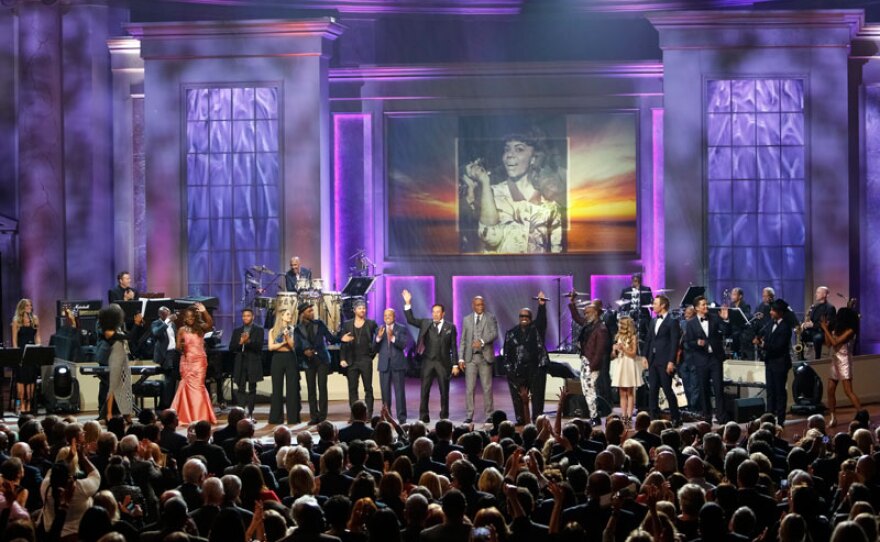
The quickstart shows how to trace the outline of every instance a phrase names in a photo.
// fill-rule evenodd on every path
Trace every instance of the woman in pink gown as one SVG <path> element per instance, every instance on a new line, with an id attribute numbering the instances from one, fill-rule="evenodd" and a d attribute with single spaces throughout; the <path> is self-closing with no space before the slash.
<path id="1" fill-rule="evenodd" d="M 204 419 L 215 425 L 216 419 L 210 397 L 204 382 L 207 369 L 207 358 L 204 345 L 204 334 L 213 328 L 212 318 L 201 302 L 185 309 L 183 320 L 184 324 L 177 332 L 177 348 L 182 351 L 180 363 L 180 382 L 171 407 L 177 411 L 181 424 L 190 424 Z"/>

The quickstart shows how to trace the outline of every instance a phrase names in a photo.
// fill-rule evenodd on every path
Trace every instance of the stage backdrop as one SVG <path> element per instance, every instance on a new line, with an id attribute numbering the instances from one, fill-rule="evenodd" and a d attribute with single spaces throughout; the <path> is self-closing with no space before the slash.
<path id="1" fill-rule="evenodd" d="M 387 253 L 391 258 L 426 255 L 570 253 L 574 254 L 637 253 L 636 116 L 635 112 L 604 112 L 557 114 L 458 115 L 452 114 L 396 114 L 388 116 L 386 127 L 387 171 Z"/>

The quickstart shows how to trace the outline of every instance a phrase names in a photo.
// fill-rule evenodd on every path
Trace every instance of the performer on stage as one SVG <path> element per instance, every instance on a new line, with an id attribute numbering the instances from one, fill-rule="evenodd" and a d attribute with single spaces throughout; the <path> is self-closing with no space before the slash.
<path id="1" fill-rule="evenodd" d="M 405 351 L 411 341 L 410 333 L 406 325 L 397 325 L 395 311 L 389 307 L 383 313 L 384 325 L 378 331 L 376 338 L 378 353 L 378 367 L 383 405 L 391 412 L 392 386 L 394 390 L 398 423 L 405 423 L 407 416 L 405 388 L 405 375 L 407 363 Z"/>
<path id="2" fill-rule="evenodd" d="M 775 299 L 775 290 L 771 287 L 765 287 L 762 291 L 762 301 L 757 307 L 753 316 L 753 321 L 759 326 L 757 331 L 761 331 L 766 324 L 769 318 L 769 314 L 771 305 Z"/>
<path id="3" fill-rule="evenodd" d="M 748 342 L 743 345 L 743 334 L 745 330 L 745 324 L 738 322 L 731 321 L 729 325 L 732 351 L 735 358 L 743 358 L 743 351 Z M 730 293 L 730 308 L 737 308 L 742 311 L 747 321 L 751 318 L 751 306 L 744 301 L 744 296 L 743 289 L 739 287 L 733 287 Z"/>
<path id="4" fill-rule="evenodd" d="M 684 307 L 683 318 L 679 321 L 680 327 L 679 352 L 678 372 L 682 380 L 688 405 L 698 408 L 701 403 L 701 393 L 702 385 L 697 376 L 697 369 L 693 357 L 693 352 L 685 348 L 684 343 L 688 324 L 691 320 L 696 318 L 695 307 L 691 304 Z"/>
<path id="5" fill-rule="evenodd" d="M 246 408 L 248 412 L 248 417 L 252 417 L 255 403 L 257 383 L 263 380 L 263 371 L 261 357 L 264 340 L 264 329 L 255 323 L 253 309 L 246 308 L 241 311 L 242 326 L 234 329 L 230 341 L 230 351 L 235 352 L 235 360 L 233 370 L 233 378 L 237 387 L 238 403 Z"/>
<path id="6" fill-rule="evenodd" d="M 354 301 L 354 319 L 344 322 L 340 333 L 341 339 L 340 366 L 347 369 L 347 375 L 350 406 L 359 400 L 358 383 L 359 379 L 363 382 L 365 402 L 368 412 L 368 417 L 372 417 L 373 412 L 374 396 L 372 380 L 373 376 L 373 360 L 375 339 L 378 327 L 376 322 L 366 317 L 366 303 L 362 300 Z"/>
<path id="7" fill-rule="evenodd" d="M 569 309 L 573 320 L 582 326 L 577 341 L 580 348 L 581 360 L 581 378 L 582 388 L 594 425 L 599 418 L 596 402 L 596 394 L 597 382 L 600 376 L 602 368 L 605 364 L 606 347 L 608 340 L 608 331 L 604 323 L 599 319 L 597 309 L 593 303 L 589 303 L 584 309 L 582 315 L 576 305 L 577 294 L 573 289 L 569 295 Z"/>
<path id="8" fill-rule="evenodd" d="M 681 426 L 681 419 L 676 397 L 672 390 L 671 377 L 675 370 L 675 363 L 679 341 L 680 329 L 668 313 L 669 307 L 669 301 L 666 296 L 660 295 L 654 298 L 653 307 L 656 317 L 649 323 L 645 348 L 646 363 L 649 374 L 649 407 L 652 418 L 656 419 L 660 418 L 659 399 L 659 390 L 663 389 L 669 405 L 673 425 Z"/>
<path id="9" fill-rule="evenodd" d="M 126 271 L 122 271 L 117 276 L 117 286 L 108 290 L 108 300 L 110 304 L 119 301 L 128 300 L 137 298 L 137 291 L 131 287 L 132 279 L 131 275 Z M 126 298 L 125 292 L 127 288 L 132 290 L 130 297 Z"/>
<path id="10" fill-rule="evenodd" d="M 278 314 L 274 326 L 270 331 L 268 349 L 272 354 L 270 371 L 272 386 L 272 391 L 268 423 L 274 425 L 284 423 L 284 408 L 286 402 L 286 411 L 288 424 L 300 424 L 301 403 L 300 394 L 300 367 L 294 351 L 295 347 L 294 317 L 292 309 L 285 309 Z"/>
<path id="11" fill-rule="evenodd" d="M 309 397 L 310 419 L 310 424 L 314 425 L 325 420 L 327 416 L 327 378 L 329 373 L 331 358 L 326 344 L 335 344 L 339 342 L 336 336 L 331 333 L 324 322 L 315 318 L 315 310 L 313 305 L 307 304 L 300 309 L 300 322 L 295 329 L 295 346 L 298 359 L 306 366 L 306 380 Z"/>
<path id="12" fill-rule="evenodd" d="M 598 317 L 605 325 L 608 337 L 604 351 L 604 364 L 600 371 L 600 375 L 596 383 L 596 388 L 597 396 L 605 400 L 608 404 L 612 404 L 613 400 L 612 396 L 610 374 L 610 363 L 612 355 L 612 351 L 618 331 L 618 315 L 616 311 L 604 308 L 604 303 L 602 299 L 596 298 L 592 302 L 596 307 Z"/>
<path id="13" fill-rule="evenodd" d="M 458 363 L 459 369 L 465 373 L 466 381 L 466 418 L 463 423 L 471 423 L 474 417 L 475 401 L 474 395 L 478 375 L 482 386 L 485 418 L 488 422 L 494 409 L 492 390 L 493 367 L 494 357 L 494 342 L 498 334 L 498 325 L 495 316 L 491 313 L 485 311 L 485 300 L 480 296 L 475 296 L 472 300 L 472 308 L 474 312 L 465 316 L 459 348 L 460 358 Z"/>
<path id="14" fill-rule="evenodd" d="M 544 413 L 544 397 L 549 359 L 545 346 L 545 335 L 547 323 L 546 315 L 545 296 L 543 292 L 539 292 L 537 317 L 533 320 L 531 308 L 523 308 L 519 310 L 519 324 L 506 332 L 503 353 L 509 388 L 515 412 L 517 425 L 522 425 Z M 531 396 L 531 415 L 527 417 L 528 404 L 523 402 L 523 398 Z"/>
<path id="15" fill-rule="evenodd" d="M 11 323 L 11 330 L 12 344 L 14 348 L 22 348 L 26 345 L 41 345 L 41 339 L 39 329 L 39 319 L 34 313 L 33 305 L 30 299 L 24 298 L 17 303 L 14 316 Z M 22 413 L 31 412 L 33 407 L 32 402 L 38 372 L 36 367 L 31 365 L 13 368 L 18 398 L 21 402 L 20 407 Z"/>
<path id="16" fill-rule="evenodd" d="M 712 383 L 712 391 L 715 398 L 715 414 L 719 424 L 724 424 L 727 420 L 723 402 L 723 388 L 724 334 L 729 331 L 728 308 L 721 308 L 720 316 L 709 313 L 707 299 L 701 295 L 693 299 L 696 317 L 689 320 L 686 325 L 684 347 L 690 353 L 689 360 L 695 365 L 697 381 L 699 383 L 701 403 L 698 407 L 704 418 L 711 422 L 712 416 L 710 397 L 710 378 Z"/>
<path id="17" fill-rule="evenodd" d="M 407 323 L 419 329 L 417 352 L 422 353 L 420 419 L 425 423 L 429 423 L 429 398 L 431 386 L 435 377 L 438 381 L 441 402 L 440 419 L 447 419 L 449 415 L 449 384 L 450 376 L 457 376 L 460 370 L 457 364 L 458 357 L 456 328 L 452 323 L 444 320 L 445 310 L 442 304 L 434 304 L 432 308 L 432 319 L 418 319 L 413 316 L 411 303 L 413 295 L 407 290 L 403 290 L 402 294 L 405 304 L 404 308 Z"/>
<path id="18" fill-rule="evenodd" d="M 160 405 L 161 410 L 169 408 L 175 395 L 179 379 L 179 355 L 176 342 L 177 327 L 175 323 L 177 318 L 176 314 L 172 313 L 168 307 L 163 306 L 158 309 L 158 318 L 151 325 L 151 332 L 155 339 L 153 358 L 154 362 L 161 367 L 163 378 L 163 387 Z"/>
<path id="19" fill-rule="evenodd" d="M 124 314 L 120 306 L 114 303 L 99 310 L 98 317 L 104 340 L 110 345 L 110 352 L 108 361 L 109 371 L 108 383 L 109 387 L 106 403 L 106 415 L 108 420 L 112 417 L 114 401 L 122 416 L 130 423 L 133 410 L 133 397 L 131 379 L 131 371 L 129 365 L 129 356 L 128 339 L 123 331 Z"/>
<path id="20" fill-rule="evenodd" d="M 181 425 L 207 419 L 211 424 L 217 424 L 210 397 L 205 384 L 205 377 L 207 369 L 207 356 L 205 352 L 204 335 L 213 328 L 213 319 L 202 303 L 196 303 L 183 311 L 183 326 L 177 331 L 176 346 L 182 352 L 180 364 L 180 383 L 171 406 L 178 414 Z"/>
<path id="21" fill-rule="evenodd" d="M 825 336 L 825 343 L 832 351 L 831 368 L 827 391 L 828 405 L 830 412 L 829 426 L 834 427 L 837 423 L 835 412 L 836 408 L 836 390 L 838 382 L 842 380 L 844 391 L 857 412 L 862 409 L 859 398 L 852 390 L 852 362 L 853 350 L 859 326 L 859 316 L 856 311 L 848 307 L 844 307 L 837 312 L 833 328 L 823 318 L 819 324 Z"/>
<path id="22" fill-rule="evenodd" d="M 641 385 L 642 377 L 642 359 L 638 354 L 638 339 L 633 319 L 627 316 L 620 319 L 618 323 L 618 331 L 613 349 L 615 358 L 611 363 L 611 385 L 618 388 L 620 399 L 620 405 L 623 415 L 623 421 L 628 428 L 632 425 L 632 416 L 635 410 L 635 399 L 634 390 Z"/>
<path id="23" fill-rule="evenodd" d="M 644 338 L 647 331 L 647 327 L 651 318 L 648 308 L 649 299 L 654 299 L 651 288 L 642 284 L 642 273 L 633 273 L 631 277 L 631 286 L 627 288 L 622 289 L 619 300 L 630 303 L 626 307 L 630 312 L 630 316 L 636 321 L 640 336 Z M 638 313 L 634 312 L 638 306 Z"/>
<path id="24" fill-rule="evenodd" d="M 297 291 L 297 283 L 299 279 L 311 280 L 312 276 L 310 269 L 301 266 L 299 257 L 295 256 L 290 259 L 290 267 L 285 276 L 285 281 L 286 291 L 291 292 Z"/>
<path id="25" fill-rule="evenodd" d="M 828 323 L 829 327 L 834 327 L 834 321 L 836 313 L 835 307 L 827 300 L 829 292 L 828 288 L 824 286 L 820 286 L 815 290 L 814 303 L 809 309 L 802 327 L 802 340 L 806 343 L 811 342 L 814 347 L 815 359 L 821 359 L 822 347 L 826 342 L 826 336 L 820 324 L 823 320 Z M 803 350 L 798 357 L 802 360 L 805 358 Z"/>
<path id="26" fill-rule="evenodd" d="M 754 339 L 755 343 L 763 346 L 767 395 L 767 411 L 776 415 L 779 425 L 784 422 L 786 412 L 787 394 L 786 386 L 788 373 L 792 366 L 792 362 L 790 354 L 791 348 L 792 329 L 785 316 L 789 308 L 787 303 L 781 299 L 776 299 L 770 306 L 769 319 L 759 336 Z"/>

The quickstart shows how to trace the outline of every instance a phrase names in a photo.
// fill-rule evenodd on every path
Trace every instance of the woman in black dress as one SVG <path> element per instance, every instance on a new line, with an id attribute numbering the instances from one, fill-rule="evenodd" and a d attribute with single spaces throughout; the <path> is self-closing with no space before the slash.
<path id="1" fill-rule="evenodd" d="M 12 334 L 13 348 L 23 348 L 27 344 L 38 345 L 42 344 L 39 332 L 39 321 L 33 310 L 31 299 L 24 298 L 18 302 L 12 322 Z M 37 368 L 32 366 L 23 366 L 15 369 L 15 377 L 17 384 L 17 395 L 21 402 L 20 407 L 22 412 L 31 412 L 35 385 L 37 378 Z"/>

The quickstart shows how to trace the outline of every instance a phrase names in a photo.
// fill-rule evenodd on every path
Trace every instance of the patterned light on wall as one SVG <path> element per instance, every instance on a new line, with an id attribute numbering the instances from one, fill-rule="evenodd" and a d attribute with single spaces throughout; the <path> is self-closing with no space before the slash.
<path id="1" fill-rule="evenodd" d="M 718 301 L 723 291 L 737 285 L 744 288 L 748 302 L 756 303 L 764 286 L 771 286 L 798 311 L 803 311 L 805 280 L 805 158 L 804 83 L 802 79 L 728 79 L 708 81 L 706 95 L 706 135 L 708 204 L 709 292 Z"/>
<path id="2" fill-rule="evenodd" d="M 220 300 L 220 309 L 215 313 L 216 327 L 231 333 L 236 312 L 242 305 L 244 269 L 258 264 L 277 269 L 280 264 L 280 227 L 279 223 L 280 179 L 278 113 L 278 93 L 276 87 L 192 88 L 186 90 L 186 190 L 188 270 L 189 295 L 213 295 Z"/>

